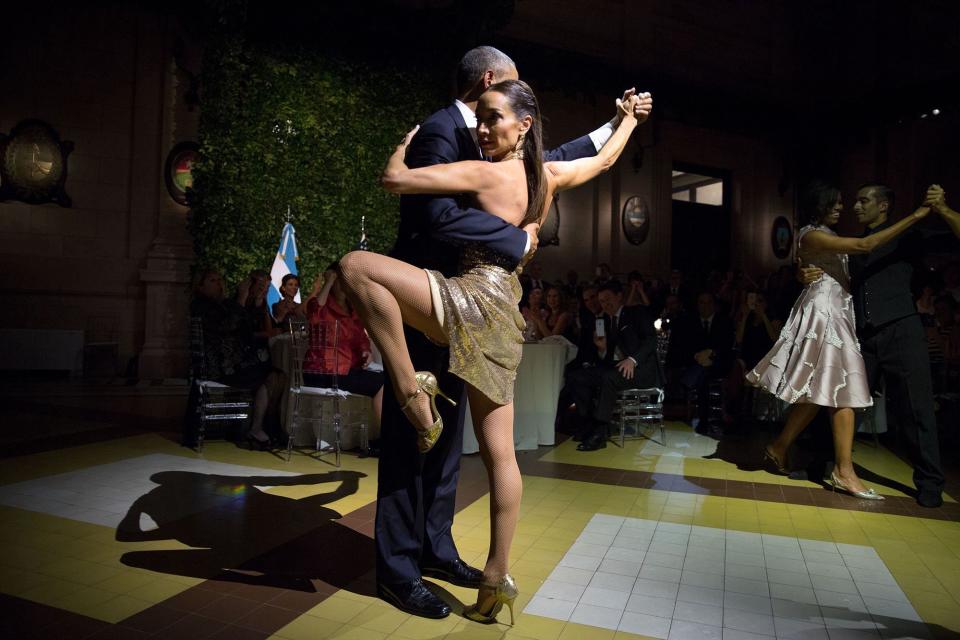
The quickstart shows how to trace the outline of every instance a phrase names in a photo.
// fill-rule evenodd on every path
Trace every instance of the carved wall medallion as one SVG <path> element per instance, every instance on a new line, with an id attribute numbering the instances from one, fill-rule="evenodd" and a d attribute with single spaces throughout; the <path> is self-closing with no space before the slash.
<path id="1" fill-rule="evenodd" d="M 8 135 L 0 134 L 0 200 L 18 200 L 32 204 L 54 202 L 65 207 L 71 206 L 71 200 L 64 189 L 67 176 L 67 157 L 73 149 L 73 142 L 61 141 L 58 133 L 48 124 L 38 119 L 28 119 L 17 124 Z"/>

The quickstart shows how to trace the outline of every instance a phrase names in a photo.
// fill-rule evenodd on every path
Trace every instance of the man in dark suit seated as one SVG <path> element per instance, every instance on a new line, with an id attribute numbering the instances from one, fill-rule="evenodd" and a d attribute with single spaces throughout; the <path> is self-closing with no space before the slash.
<path id="1" fill-rule="evenodd" d="M 715 298 L 712 293 L 704 292 L 697 297 L 697 315 L 685 316 L 672 331 L 667 357 L 667 368 L 678 373 L 682 385 L 689 390 L 695 390 L 697 395 L 697 415 L 694 419 L 695 430 L 700 434 L 720 435 L 718 425 L 709 426 L 708 421 L 710 410 L 709 381 L 723 379 L 729 372 L 733 363 L 734 328 L 730 319 L 717 311 Z"/>
<path id="2" fill-rule="evenodd" d="M 653 317 L 644 306 L 625 307 L 622 286 L 616 281 L 609 281 L 599 287 L 598 299 L 608 320 L 609 330 L 601 337 L 593 330 L 593 341 L 597 350 L 598 366 L 573 371 L 568 374 L 567 385 L 572 389 L 586 436 L 577 448 L 582 452 L 605 448 L 618 393 L 626 389 L 662 386 L 663 379 L 656 353 L 656 334 Z"/>

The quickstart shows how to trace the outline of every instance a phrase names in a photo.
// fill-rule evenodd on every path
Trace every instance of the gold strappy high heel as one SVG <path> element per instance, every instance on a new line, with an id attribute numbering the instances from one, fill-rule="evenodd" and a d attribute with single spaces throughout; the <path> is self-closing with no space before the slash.
<path id="1" fill-rule="evenodd" d="M 436 405 L 436 396 L 439 395 L 455 406 L 456 402 L 444 394 L 439 388 L 436 377 L 429 371 L 415 372 L 418 388 L 408 399 L 401 409 L 404 412 L 421 392 L 425 392 L 430 398 L 432 414 L 435 418 L 433 425 L 425 429 L 417 429 L 418 439 L 418 448 L 421 454 L 429 452 L 437 442 L 443 430 L 443 422 Z"/>
<path id="2" fill-rule="evenodd" d="M 493 592 L 484 599 L 476 604 L 464 610 L 464 616 L 470 620 L 486 624 L 495 623 L 497 615 L 506 604 L 510 612 L 510 625 L 514 624 L 513 604 L 520 593 L 512 576 L 506 574 L 495 584 L 484 583 L 484 587 L 494 588 Z"/>
<path id="3" fill-rule="evenodd" d="M 873 488 L 869 488 L 863 491 L 856 491 L 845 485 L 839 478 L 833 470 L 830 475 L 829 483 L 834 491 L 843 491 L 857 498 L 868 500 L 885 500 L 884 496 L 877 493 Z"/>

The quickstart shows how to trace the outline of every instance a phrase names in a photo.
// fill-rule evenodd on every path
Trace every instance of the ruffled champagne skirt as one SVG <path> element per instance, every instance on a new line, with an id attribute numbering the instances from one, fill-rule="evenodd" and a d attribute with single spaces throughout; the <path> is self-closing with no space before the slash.
<path id="1" fill-rule="evenodd" d="M 512 401 L 516 374 L 522 355 L 524 320 L 518 308 L 522 288 L 515 273 L 491 264 L 478 264 L 468 268 L 458 276 L 447 278 L 437 271 L 426 270 L 430 282 L 434 308 L 441 323 L 449 345 L 449 370 L 497 404 L 503 405 Z"/>
<path id="2" fill-rule="evenodd" d="M 765 389 L 775 396 L 789 403 L 810 403 L 822 406 L 853 408 L 869 407 L 873 405 L 864 364 L 856 334 L 856 327 L 851 295 L 833 278 L 824 274 L 821 279 L 807 286 L 794 305 L 778 340 L 767 354 L 746 376 L 747 382 Z"/>

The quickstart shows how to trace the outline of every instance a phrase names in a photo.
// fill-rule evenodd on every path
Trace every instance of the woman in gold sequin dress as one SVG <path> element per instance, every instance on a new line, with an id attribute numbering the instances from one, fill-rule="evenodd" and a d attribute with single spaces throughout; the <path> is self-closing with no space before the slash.
<path id="1" fill-rule="evenodd" d="M 490 479 L 491 505 L 491 545 L 477 604 L 465 613 L 473 620 L 491 622 L 504 603 L 511 608 L 517 589 L 507 572 L 510 546 L 518 517 L 522 485 L 514 451 L 513 428 L 513 386 L 522 351 L 524 321 L 518 310 L 521 288 L 515 271 L 510 271 L 510 261 L 476 244 L 463 248 L 459 275 L 450 278 L 383 255 L 359 251 L 348 254 L 340 262 L 342 278 L 347 290 L 382 354 L 404 413 L 418 430 L 418 443 L 425 454 L 435 443 L 443 426 L 433 405 L 437 381 L 430 372 L 415 372 L 403 337 L 403 322 L 418 330 L 437 343 L 450 345 L 449 370 L 465 381 L 480 451 Z M 637 123 L 633 108 L 638 105 L 645 118 L 653 101 L 646 93 L 619 104 L 623 119 L 612 137 L 596 156 L 572 161 L 544 163 L 539 107 L 531 88 L 521 81 L 509 80 L 491 86 L 480 98 L 477 107 L 477 135 L 481 150 L 494 161 L 467 161 L 410 169 L 404 164 L 405 149 L 418 129 L 411 131 L 391 157 L 382 177 L 384 189 L 399 194 L 470 194 L 480 208 L 517 226 L 542 223 L 555 193 L 583 184 L 611 166 L 616 160 Z"/>

